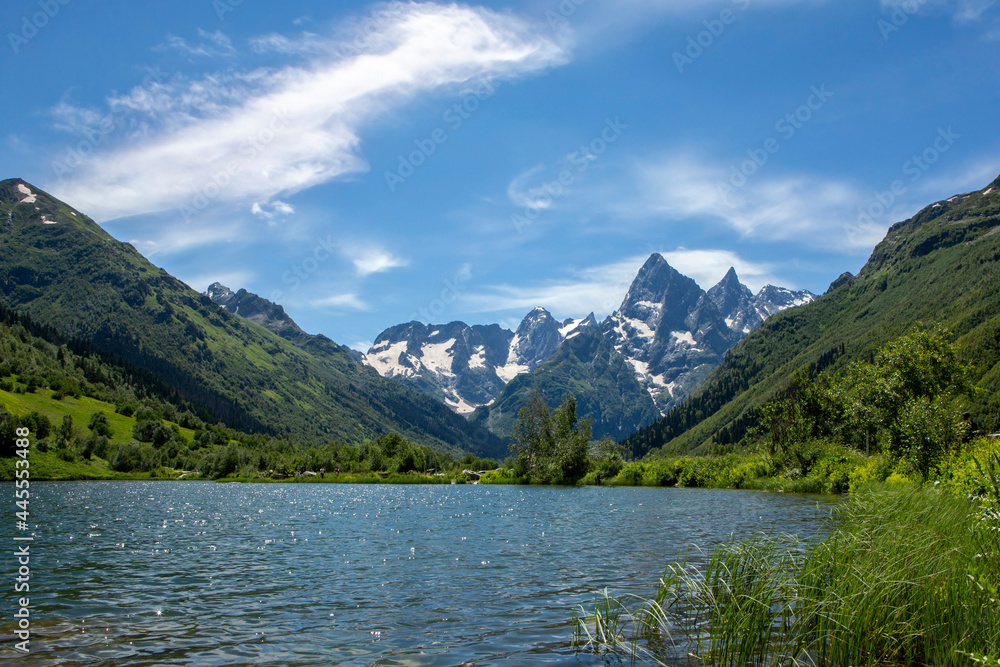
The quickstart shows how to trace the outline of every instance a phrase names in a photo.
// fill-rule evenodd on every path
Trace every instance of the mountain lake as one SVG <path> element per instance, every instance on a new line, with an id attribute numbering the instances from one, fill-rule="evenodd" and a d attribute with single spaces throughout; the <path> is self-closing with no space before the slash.
<path id="1" fill-rule="evenodd" d="M 617 663 L 619 658 L 574 650 L 572 612 L 579 604 L 592 614 L 595 593 L 652 595 L 665 566 L 689 546 L 694 563 L 705 549 L 731 538 L 762 532 L 794 534 L 808 540 L 827 533 L 836 499 L 755 492 L 656 488 L 574 488 L 468 485 L 426 486 L 309 484 L 220 484 L 208 482 L 50 482 L 31 485 L 31 653 L 13 651 L 13 592 L 4 595 L 0 665 L 524 665 L 592 665 Z M 4 494 L 13 494 L 13 484 L 2 484 Z"/>

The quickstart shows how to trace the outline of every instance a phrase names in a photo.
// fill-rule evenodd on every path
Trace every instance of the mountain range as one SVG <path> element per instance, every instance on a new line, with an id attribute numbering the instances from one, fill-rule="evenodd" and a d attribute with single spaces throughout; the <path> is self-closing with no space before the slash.
<path id="1" fill-rule="evenodd" d="M 84 341 L 93 349 L 147 372 L 174 389 L 209 422 L 219 421 L 239 430 L 283 437 L 305 446 L 337 440 L 354 443 L 394 431 L 417 443 L 455 453 L 473 450 L 498 457 L 507 451 L 500 439 L 464 419 L 433 398 L 382 377 L 358 362 L 346 349 L 325 337 L 306 334 L 279 307 L 242 291 L 229 296 L 229 306 L 241 312 L 236 316 L 143 258 L 131 245 L 117 241 L 84 214 L 21 179 L 0 180 L 0 303 L 69 338 Z"/>
<path id="2" fill-rule="evenodd" d="M 856 277 L 846 272 L 833 282 L 826 292 L 811 304 L 771 316 L 733 348 L 699 388 L 661 419 L 628 437 L 623 443 L 635 457 L 654 452 L 706 452 L 742 444 L 756 422 L 756 407 L 788 389 L 793 373 L 843 369 L 856 360 L 870 359 L 876 350 L 919 324 L 941 323 L 952 332 L 978 388 L 969 410 L 974 421 L 990 433 L 1000 431 L 1000 177 L 984 188 L 932 203 L 910 218 L 892 226 Z"/>
<path id="3" fill-rule="evenodd" d="M 939 322 L 953 331 L 978 390 L 969 408 L 976 423 L 995 433 L 1000 425 L 1000 177 L 985 188 L 936 202 L 891 228 L 857 276 L 842 274 L 821 297 L 769 286 L 753 295 L 732 271 L 706 292 L 655 254 L 641 268 L 619 308 L 601 323 L 592 316 L 558 321 L 542 308 L 532 310 L 514 333 L 497 326 L 403 324 L 385 331 L 363 357 L 323 336 L 304 333 L 277 303 L 215 283 L 201 295 L 143 258 L 131 245 L 115 240 L 81 212 L 20 179 L 0 180 L 0 304 L 135 371 L 148 374 L 203 418 L 249 432 L 279 436 L 307 446 L 335 440 L 354 442 L 393 431 L 437 449 L 501 457 L 518 408 L 535 389 L 553 406 L 570 390 L 577 396 L 580 416 L 593 418 L 595 436 L 613 435 L 636 457 L 658 452 L 705 452 L 743 444 L 756 419 L 756 407 L 788 388 L 793 373 L 845 368 L 922 322 Z"/>
<path id="4" fill-rule="evenodd" d="M 592 418 L 595 436 L 623 437 L 665 413 L 695 388 L 722 359 L 727 350 L 771 315 L 815 299 L 812 293 L 767 285 L 755 295 L 741 282 L 732 267 L 719 283 L 706 291 L 671 267 L 660 254 L 652 254 L 639 271 L 619 308 L 599 324 L 592 313 L 582 318 L 558 321 L 541 305 L 527 314 L 515 332 L 496 325 L 468 325 L 460 321 L 435 326 L 413 321 L 383 330 L 362 360 L 384 376 L 440 399 L 459 414 L 472 414 L 471 421 L 484 424 L 501 436 L 509 435 L 517 410 L 531 392 L 538 389 L 550 404 L 557 404 L 569 390 L 576 395 L 581 416 Z"/>

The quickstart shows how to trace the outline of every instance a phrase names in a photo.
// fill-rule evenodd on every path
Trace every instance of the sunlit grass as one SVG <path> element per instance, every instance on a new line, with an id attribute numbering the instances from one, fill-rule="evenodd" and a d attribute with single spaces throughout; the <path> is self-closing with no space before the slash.
<path id="1" fill-rule="evenodd" d="M 995 507 L 989 499 L 969 499 L 928 487 L 881 487 L 858 492 L 841 508 L 835 531 L 826 539 L 808 548 L 792 538 L 760 536 L 724 544 L 711 551 L 704 568 L 693 568 L 684 557 L 667 567 L 653 599 L 607 597 L 595 603 L 594 614 L 575 613 L 577 641 L 592 648 L 645 657 L 661 664 L 686 656 L 708 665 L 940 665 L 995 664 L 1000 654 L 1000 534 Z"/>

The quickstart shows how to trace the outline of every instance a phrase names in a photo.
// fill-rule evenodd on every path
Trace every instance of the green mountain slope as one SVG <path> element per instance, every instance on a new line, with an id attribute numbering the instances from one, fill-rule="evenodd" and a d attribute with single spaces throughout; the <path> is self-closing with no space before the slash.
<path id="1" fill-rule="evenodd" d="M 622 442 L 636 457 L 658 449 L 672 452 L 707 451 L 715 445 L 738 443 L 755 420 L 755 408 L 786 387 L 792 373 L 799 368 L 845 367 L 851 360 L 869 358 L 877 348 L 904 334 L 916 322 L 940 322 L 952 331 L 971 364 L 980 390 L 974 409 L 973 419 L 993 431 L 1000 430 L 1000 177 L 983 190 L 954 197 L 928 206 L 912 218 L 892 226 L 856 278 L 846 275 L 834 282 L 828 292 L 811 304 L 775 315 L 728 352 L 724 361 L 689 399 L 654 423 Z"/>
<path id="2" fill-rule="evenodd" d="M 0 181 L 0 302 L 69 337 L 84 339 L 96 350 L 112 353 L 129 364 L 146 370 L 212 417 L 236 429 L 285 437 L 307 446 L 334 440 L 353 442 L 395 431 L 413 441 L 447 451 L 501 449 L 494 435 L 476 428 L 438 402 L 382 378 L 371 369 L 360 366 L 338 345 L 311 337 L 289 341 L 255 323 L 229 313 L 146 260 L 132 246 L 115 240 L 85 215 L 19 179 Z"/>
<path id="3" fill-rule="evenodd" d="M 594 438 L 609 436 L 620 438 L 657 418 L 659 414 L 648 392 L 638 382 L 634 369 L 597 328 L 584 328 L 579 333 L 564 341 L 553 355 L 532 372 L 519 375 L 510 382 L 490 406 L 479 408 L 469 419 L 474 423 L 485 423 L 496 433 L 507 436 L 511 434 L 518 411 L 536 389 L 550 407 L 559 405 L 568 391 L 576 396 L 578 413 L 592 420 L 592 433 Z"/>

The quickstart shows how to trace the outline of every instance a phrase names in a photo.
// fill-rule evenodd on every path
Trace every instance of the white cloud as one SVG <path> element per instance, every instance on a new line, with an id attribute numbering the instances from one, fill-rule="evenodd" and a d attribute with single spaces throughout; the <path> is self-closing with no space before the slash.
<path id="1" fill-rule="evenodd" d="M 310 305 L 314 307 L 330 307 L 338 309 L 345 309 L 365 311 L 371 310 L 371 306 L 362 300 L 354 293 L 346 293 L 344 294 L 337 294 L 311 301 Z"/>
<path id="2" fill-rule="evenodd" d="M 251 207 L 251 213 L 256 216 L 264 218 L 270 226 L 276 225 L 275 219 L 277 215 L 287 216 L 293 214 L 295 210 L 292 205 L 280 200 L 275 200 L 274 202 L 266 203 L 255 202 Z"/>
<path id="3" fill-rule="evenodd" d="M 160 255 L 169 255 L 193 249 L 198 247 L 230 241 L 234 239 L 246 239 L 246 235 L 241 232 L 235 225 L 209 224 L 198 225 L 188 224 L 180 224 L 169 226 L 163 226 L 158 229 L 159 233 L 143 238 L 133 238 L 128 241 L 148 259 Z"/>
<path id="4" fill-rule="evenodd" d="M 531 285 L 518 285 L 500 284 L 487 287 L 485 291 L 463 294 L 461 300 L 474 312 L 527 311 L 537 306 L 543 306 L 557 317 L 581 317 L 593 311 L 599 320 L 616 310 L 620 305 L 639 270 L 653 252 L 632 256 L 607 264 L 575 270 L 564 278 L 544 281 Z M 695 280 L 705 290 L 721 280 L 730 267 L 735 267 L 742 282 L 755 291 L 767 283 L 780 283 L 774 276 L 770 265 L 747 260 L 728 250 L 679 248 L 660 253 L 675 269 Z"/>
<path id="5" fill-rule="evenodd" d="M 348 347 L 354 350 L 362 353 L 366 353 L 370 350 L 373 345 L 374 341 L 358 341 L 348 345 Z"/>
<path id="6" fill-rule="evenodd" d="M 996 4 L 996 0 L 881 0 L 882 6 L 888 10 L 901 10 L 908 15 L 920 12 L 936 11 L 950 14 L 956 22 L 965 23 L 978 22 L 986 11 Z"/>
<path id="7" fill-rule="evenodd" d="M 560 64 L 568 57 L 563 48 L 524 21 L 485 9 L 427 3 L 393 3 L 379 12 L 378 32 L 367 36 L 363 51 L 347 57 L 320 57 L 307 66 L 210 75 L 199 80 L 156 83 L 137 94 L 118 97 L 112 103 L 148 116 L 153 127 L 148 136 L 95 154 L 87 163 L 45 188 L 101 220 L 170 209 L 212 201 L 265 201 L 368 169 L 359 151 L 361 128 L 385 108 L 402 105 L 419 93 L 464 86 L 484 78 L 508 78 Z"/>
<path id="8" fill-rule="evenodd" d="M 358 256 L 351 258 L 353 263 L 359 276 L 363 277 L 371 274 L 384 272 L 394 268 L 403 267 L 408 265 L 410 261 L 394 256 L 389 252 L 379 248 L 371 248 L 354 252 L 361 252 Z"/>
<path id="9" fill-rule="evenodd" d="M 329 53 L 329 42 L 314 33 L 304 32 L 300 36 L 292 38 L 276 33 L 255 37 L 250 40 L 251 49 L 255 52 L 260 54 L 271 53 L 306 55 Z"/>
<path id="10" fill-rule="evenodd" d="M 720 281 L 731 267 L 735 269 L 741 282 L 755 292 L 765 285 L 772 284 L 789 287 L 774 275 L 774 268 L 771 264 L 751 261 L 744 259 L 732 251 L 716 249 L 694 249 L 678 248 L 677 250 L 660 253 L 668 263 L 681 273 L 695 280 L 701 288 L 707 290 Z"/>
<path id="11" fill-rule="evenodd" d="M 675 155 L 659 161 L 642 164 L 635 171 L 634 181 L 640 189 L 635 197 L 624 198 L 610 207 L 613 213 L 624 218 L 663 218 L 680 223 L 695 224 L 711 221 L 721 222 L 747 238 L 770 241 L 783 241 L 847 252 L 869 249 L 881 241 L 890 225 L 906 219 L 937 199 L 981 188 L 995 178 L 1000 166 L 995 158 L 976 159 L 949 168 L 937 167 L 914 180 L 901 164 L 899 172 L 887 174 L 885 182 L 863 184 L 806 174 L 769 174 L 767 165 L 749 177 L 741 187 L 733 186 L 731 169 L 691 155 Z M 885 206 L 886 193 L 897 181 L 903 188 Z M 752 281 L 754 268 L 742 272 L 738 270 Z"/>
<path id="12" fill-rule="evenodd" d="M 746 237 L 759 237 L 771 240 L 821 239 L 843 245 L 848 242 L 838 222 L 847 221 L 850 207 L 863 200 L 857 189 L 848 183 L 805 175 L 780 175 L 754 174 L 741 188 L 733 187 L 728 169 L 710 165 L 690 156 L 668 158 L 661 162 L 644 165 L 639 170 L 638 181 L 643 189 L 641 206 L 652 212 L 677 220 L 705 217 L 720 220 Z"/>
<path id="13" fill-rule="evenodd" d="M 165 43 L 152 49 L 157 51 L 174 50 L 190 56 L 211 57 L 235 55 L 236 51 L 231 42 L 230 38 L 220 31 L 208 32 L 199 28 L 198 35 L 204 41 L 191 45 L 184 39 L 178 36 L 169 34 Z"/>
<path id="14" fill-rule="evenodd" d="M 537 175 L 545 170 L 544 165 L 538 165 L 515 176 L 508 185 L 507 196 L 510 202 L 518 208 L 531 208 L 537 210 L 546 210 L 552 205 L 553 199 L 551 193 L 547 192 L 541 185 L 531 185 L 539 182 Z"/>

